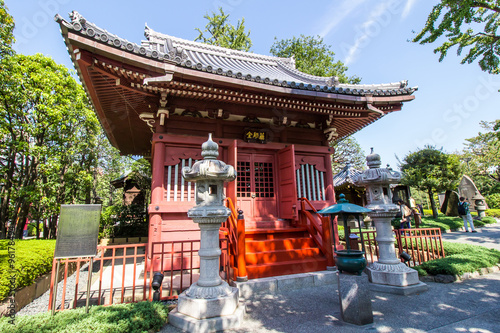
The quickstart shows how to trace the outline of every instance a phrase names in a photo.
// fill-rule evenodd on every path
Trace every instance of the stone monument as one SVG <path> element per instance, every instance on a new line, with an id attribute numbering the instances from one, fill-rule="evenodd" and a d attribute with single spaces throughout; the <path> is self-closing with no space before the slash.
<path id="1" fill-rule="evenodd" d="M 183 167 L 182 176 L 188 181 L 196 183 L 196 206 L 188 211 L 188 215 L 200 227 L 201 235 L 199 255 L 200 259 L 200 273 L 199 280 L 191 285 L 189 289 L 179 295 L 177 308 L 169 314 L 169 323 L 188 332 L 202 332 L 219 331 L 240 326 L 245 309 L 244 305 L 239 303 L 238 288 L 232 287 L 219 277 L 219 259 L 221 252 L 219 245 L 219 229 L 221 225 L 230 215 L 230 210 L 223 205 L 223 198 L 224 182 L 232 181 L 237 177 L 233 166 L 228 165 L 217 159 L 218 154 L 218 145 L 213 141 L 210 133 L 208 141 L 202 144 L 202 155 L 204 159 L 194 163 L 192 167 Z"/>
<path id="2" fill-rule="evenodd" d="M 370 281 L 372 290 L 407 295 L 427 290 L 427 285 L 419 281 L 418 275 L 417 271 L 408 267 L 397 258 L 394 245 L 395 238 L 392 230 L 391 221 L 399 211 L 399 207 L 392 202 L 392 196 L 390 188 L 390 184 L 396 184 L 400 182 L 401 178 L 401 174 L 391 169 L 384 168 L 380 168 L 381 164 L 380 155 L 373 153 L 373 148 L 371 154 L 366 157 L 367 163 L 369 169 L 358 175 L 355 181 L 356 186 L 365 186 L 368 205 L 364 206 L 372 211 L 369 215 L 375 226 L 377 235 L 376 238 L 379 248 L 379 260 L 368 266 L 366 270 Z"/>
<path id="3" fill-rule="evenodd" d="M 445 198 L 440 210 L 441 212 L 447 216 L 459 216 L 458 211 L 459 197 L 457 192 L 449 190 L 447 190 L 445 194 Z"/>
<path id="4" fill-rule="evenodd" d="M 477 191 L 478 194 L 479 192 L 475 184 L 472 179 L 468 176 L 467 175 L 463 175 L 458 187 L 458 192 L 460 197 L 464 197 L 469 204 L 469 209 L 471 212 L 476 211 L 475 204 L 474 200 L 472 199 L 475 195 Z"/>

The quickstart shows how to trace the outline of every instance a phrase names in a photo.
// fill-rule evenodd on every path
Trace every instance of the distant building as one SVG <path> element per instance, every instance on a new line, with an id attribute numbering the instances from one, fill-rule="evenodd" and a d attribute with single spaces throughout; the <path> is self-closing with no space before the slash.
<path id="1" fill-rule="evenodd" d="M 354 185 L 353 179 L 358 175 L 362 173 L 362 171 L 356 169 L 348 162 L 345 167 L 338 173 L 333 177 L 333 182 L 335 193 L 338 199 L 339 194 L 344 194 L 346 198 L 349 202 L 357 205 L 364 206 L 367 204 L 365 193 L 365 188 Z"/>

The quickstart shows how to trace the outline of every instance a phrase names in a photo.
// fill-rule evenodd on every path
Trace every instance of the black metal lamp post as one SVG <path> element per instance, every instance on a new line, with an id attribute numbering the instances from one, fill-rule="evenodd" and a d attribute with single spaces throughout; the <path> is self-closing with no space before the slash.
<path id="1" fill-rule="evenodd" d="M 362 250 L 357 250 L 351 249 L 348 239 L 349 235 L 345 235 L 346 241 L 346 250 L 337 250 L 335 242 L 334 244 L 334 248 L 336 256 L 336 263 L 338 270 L 342 273 L 343 271 L 360 275 L 366 266 L 366 259 L 364 258 L 365 250 L 363 236 L 361 229 L 360 215 L 371 212 L 371 210 L 354 204 L 349 203 L 344 194 L 340 194 L 337 204 L 330 206 L 317 212 L 323 215 L 330 215 L 330 219 L 333 226 L 333 220 L 336 215 L 342 218 L 345 232 L 347 232 L 347 220 L 349 215 L 353 215 L 358 222 L 360 236 L 361 238 Z M 335 233 L 334 227 L 332 227 L 333 232 Z"/>
<path id="2" fill-rule="evenodd" d="M 152 284 L 152 288 L 154 289 L 153 301 L 160 301 L 160 294 L 159 290 L 162 283 L 164 277 L 163 273 L 159 272 L 155 272 L 153 278 Z"/>

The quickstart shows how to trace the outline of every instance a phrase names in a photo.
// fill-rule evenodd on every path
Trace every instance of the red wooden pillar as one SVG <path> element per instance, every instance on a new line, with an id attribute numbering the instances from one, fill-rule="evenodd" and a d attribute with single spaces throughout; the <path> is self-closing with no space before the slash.
<path id="1" fill-rule="evenodd" d="M 238 211 L 237 227 L 238 249 L 237 262 L 238 268 L 237 281 L 241 282 L 248 281 L 246 266 L 246 260 L 245 255 L 246 257 L 245 238 L 245 222 L 242 209 Z"/>
<path id="2" fill-rule="evenodd" d="M 164 142 L 155 142 L 154 140 L 153 145 L 152 179 L 151 194 L 151 203 L 149 210 L 150 219 L 148 243 L 148 249 L 149 253 L 148 258 L 153 266 L 153 271 L 160 271 L 160 256 L 151 257 L 152 250 L 152 242 L 161 242 L 161 231 L 162 217 L 160 211 L 160 209 L 164 194 L 164 174 L 165 152 L 166 148 Z"/>
<path id="3" fill-rule="evenodd" d="M 333 181 L 332 162 L 330 154 L 325 154 L 325 170 L 326 168 L 325 177 L 325 198 L 330 204 L 334 204 L 336 202 Z M 330 243 L 328 247 L 330 251 L 335 243 L 337 249 L 341 249 L 338 234 L 337 222 L 337 218 L 334 218 L 332 223 L 328 222 L 326 226 L 328 230 Z M 327 254 L 332 257 L 326 259 L 329 261 L 327 262 L 335 264 L 334 256 L 332 251 Z M 333 153 L 333 147 L 332 149 L 331 153 Z"/>

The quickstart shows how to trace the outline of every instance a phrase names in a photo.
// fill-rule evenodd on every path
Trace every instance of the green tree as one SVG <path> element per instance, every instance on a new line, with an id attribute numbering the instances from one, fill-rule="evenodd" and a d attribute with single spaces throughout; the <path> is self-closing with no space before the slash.
<path id="1" fill-rule="evenodd" d="M 459 179 L 462 174 L 462 168 L 458 156 L 451 154 L 447 154 L 431 146 L 425 146 L 425 148 L 412 153 L 405 156 L 400 166 L 403 175 L 402 184 L 414 187 L 426 192 L 429 198 L 434 218 L 437 218 L 438 214 L 433 194 L 435 192 L 441 192 L 450 189 L 455 189 L 458 185 Z"/>
<path id="2" fill-rule="evenodd" d="M 92 174 L 97 160 L 93 148 L 96 144 L 96 137 L 100 129 L 99 124 L 89 104 L 82 87 L 74 79 L 65 67 L 42 55 L 38 54 L 32 56 L 14 55 L 3 60 L 5 74 L 0 84 L 0 134 L 1 138 L 0 153 L 0 224 L 1 236 L 5 237 L 6 222 L 16 223 L 16 237 L 21 237 L 23 228 L 28 217 L 46 219 L 50 222 L 50 236 L 55 238 L 55 230 L 60 204 L 65 203 L 89 202 L 92 185 Z"/>
<path id="3" fill-rule="evenodd" d="M 2 59 L 7 55 L 13 54 L 12 45 L 15 41 L 13 32 L 15 25 L 13 18 L 8 12 L 7 8 L 5 4 L 4 0 L 0 0 L 0 59 Z"/>
<path id="4" fill-rule="evenodd" d="M 250 38 L 250 31 L 246 32 L 244 24 L 244 17 L 241 21 L 238 21 L 236 27 L 229 23 L 229 18 L 230 14 L 225 14 L 222 8 L 219 6 L 219 14 L 212 12 L 212 16 L 207 14 L 203 17 L 209 21 L 203 30 L 196 28 L 200 35 L 194 41 L 200 41 L 204 43 L 242 51 L 249 51 L 252 45 L 252 42 Z M 206 32 L 209 36 L 204 36 Z"/>
<path id="5" fill-rule="evenodd" d="M 355 168 L 359 170 L 364 170 L 366 165 L 366 157 L 364 152 L 360 145 L 357 141 L 352 135 L 348 137 L 334 142 L 330 146 L 334 148 L 334 153 L 331 155 L 332 161 L 333 174 L 335 175 L 343 169 L 348 162 Z"/>
<path id="6" fill-rule="evenodd" d="M 355 84 L 361 81 L 360 77 L 354 76 L 348 77 L 346 73 L 348 69 L 341 61 L 334 61 L 335 53 L 331 50 L 331 46 L 324 44 L 323 39 L 319 36 L 314 37 L 301 35 L 299 38 L 285 39 L 278 41 L 276 37 L 274 42 L 269 52 L 275 56 L 288 58 L 293 57 L 295 61 L 296 69 L 302 72 L 317 76 L 325 77 L 330 76 L 337 76 L 340 83 L 350 83 Z"/>
<path id="7" fill-rule="evenodd" d="M 433 43 L 441 37 L 446 37 L 446 41 L 434 50 L 434 53 L 440 53 L 439 61 L 442 61 L 450 49 L 457 45 L 457 55 L 460 56 L 464 50 L 467 50 L 467 54 L 461 61 L 462 64 L 467 63 L 471 63 L 478 59 L 479 66 L 482 70 L 492 74 L 499 74 L 500 35 L 497 34 L 497 30 L 500 24 L 499 18 L 500 12 L 500 1 L 496 0 L 464 0 L 460 1 L 452 0 L 441 0 L 441 2 L 434 6 L 423 29 L 412 41 L 422 44 Z"/>
<path id="8" fill-rule="evenodd" d="M 462 158 L 467 163 L 467 172 L 470 173 L 482 194 L 486 195 L 500 192 L 500 136 L 499 138 L 500 130 L 496 126 L 500 120 L 489 122 L 481 120 L 480 125 L 485 131 L 472 138 L 466 139 L 466 142 Z"/>

